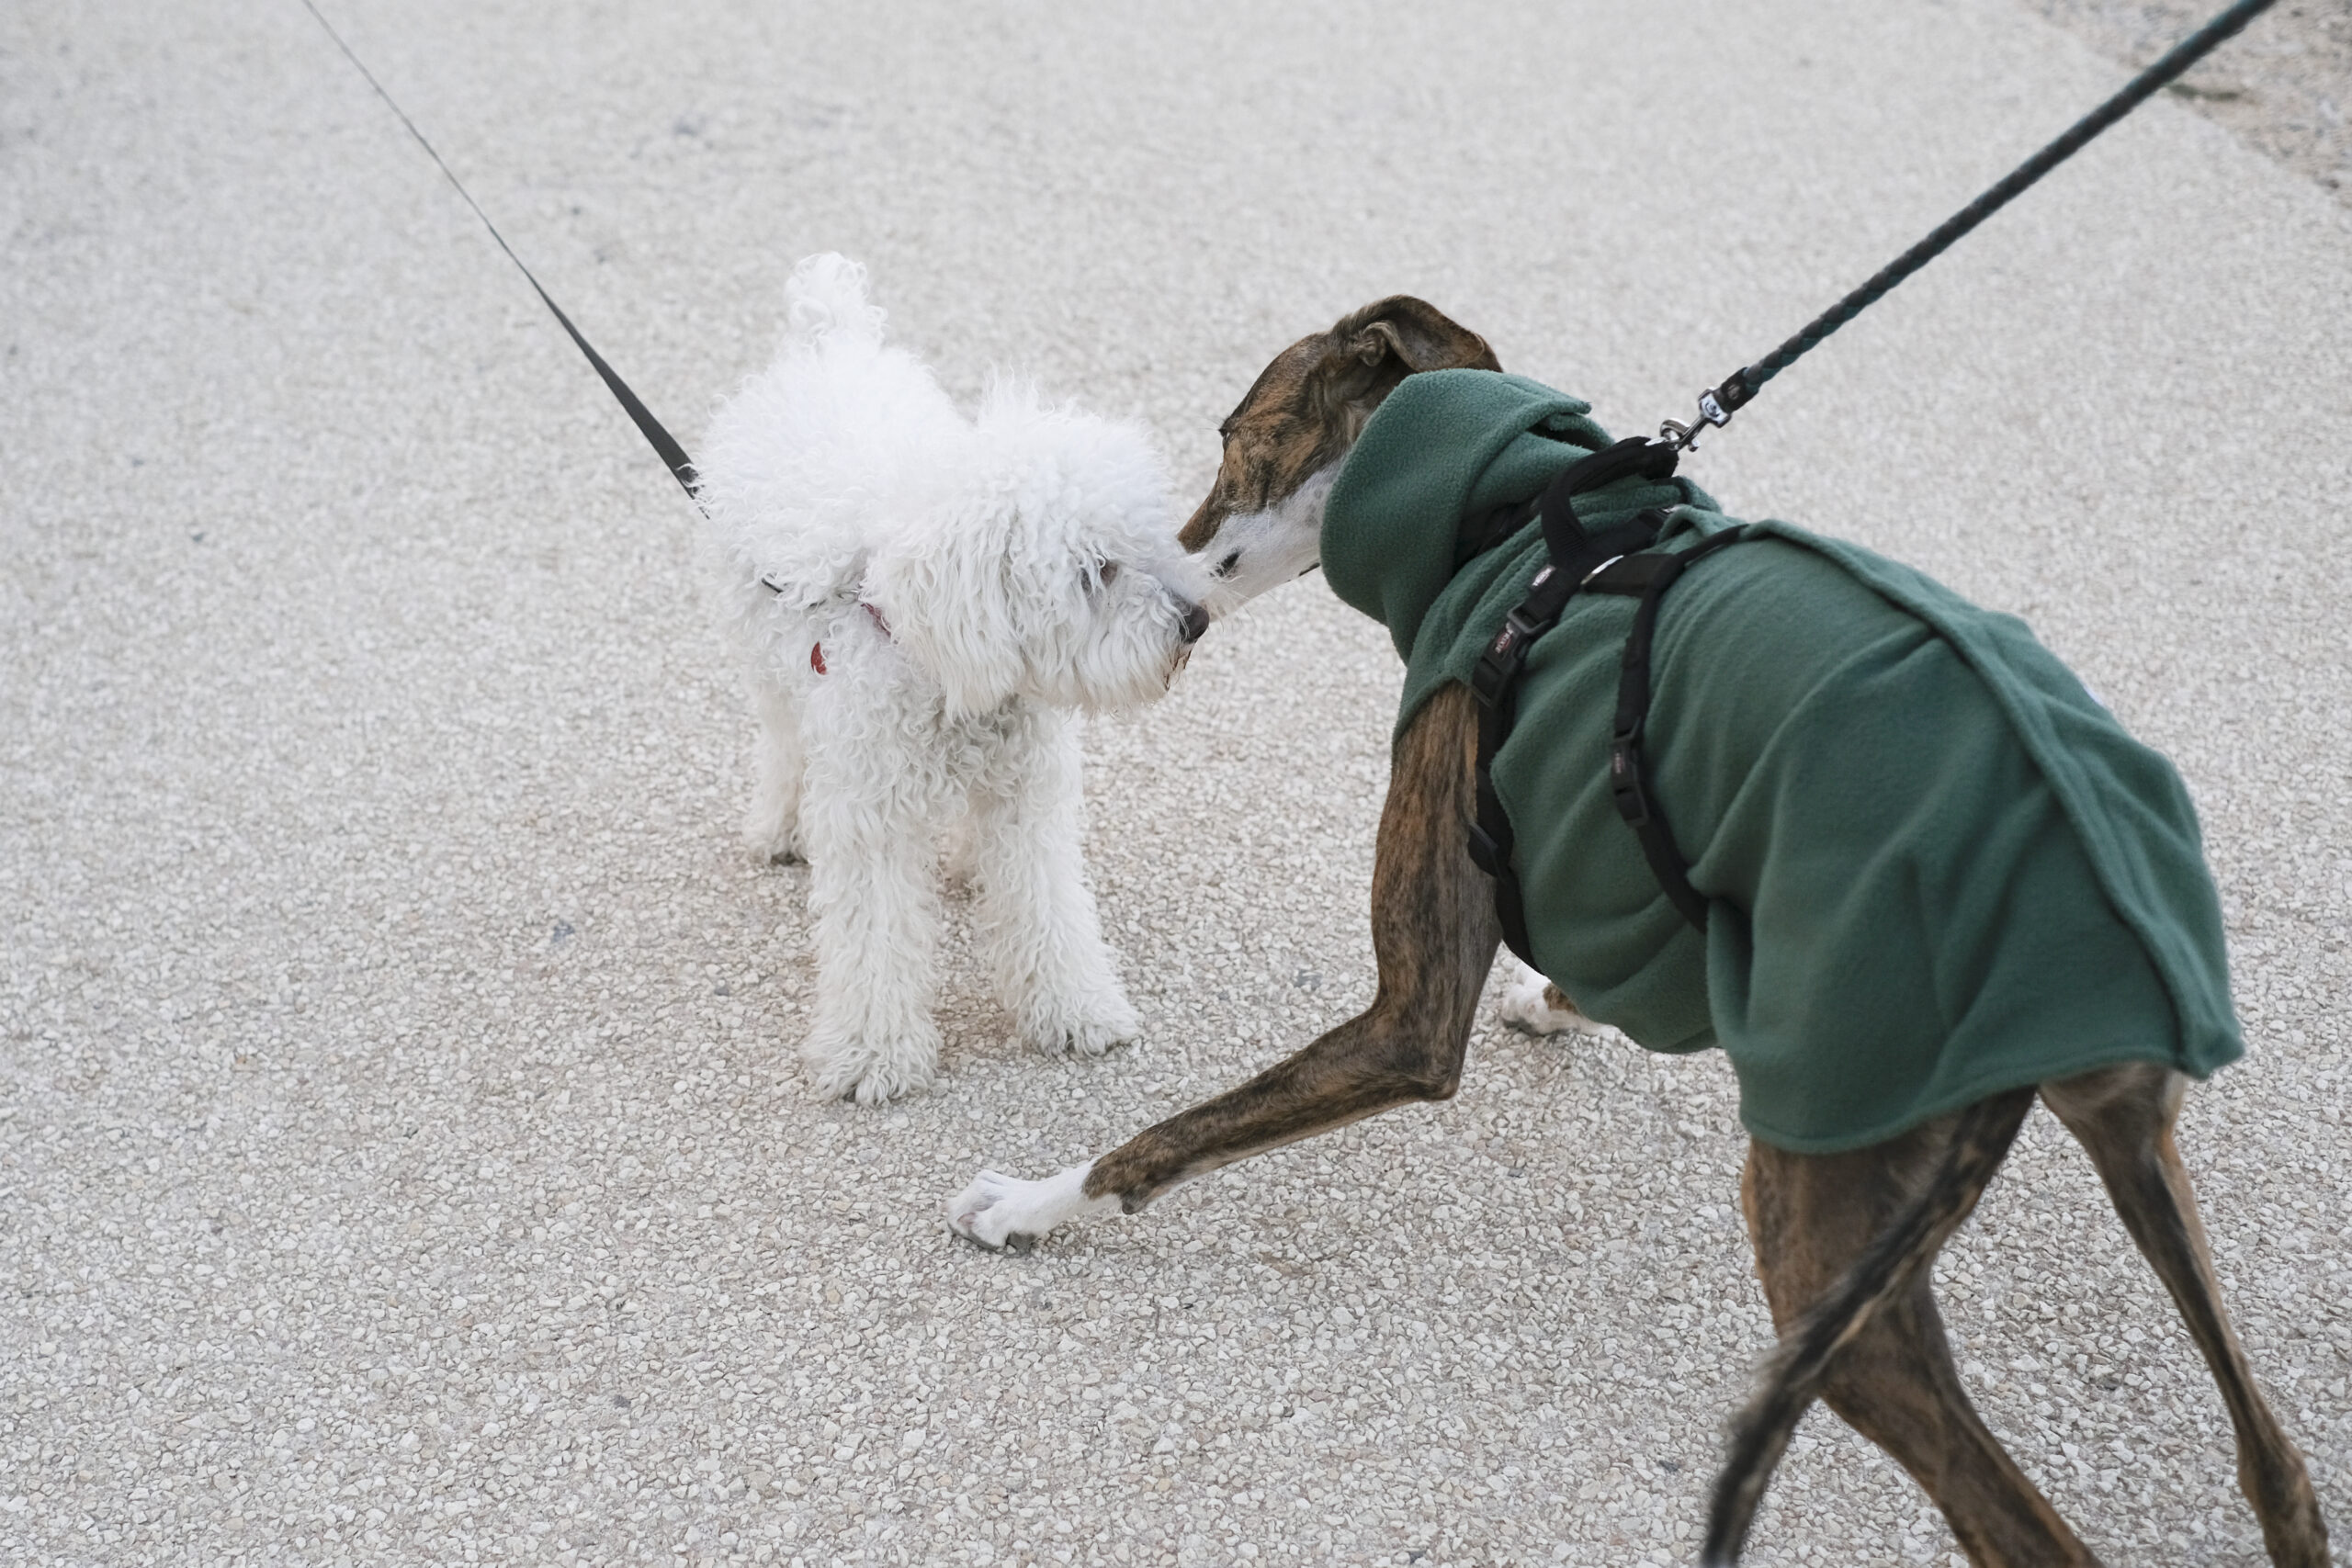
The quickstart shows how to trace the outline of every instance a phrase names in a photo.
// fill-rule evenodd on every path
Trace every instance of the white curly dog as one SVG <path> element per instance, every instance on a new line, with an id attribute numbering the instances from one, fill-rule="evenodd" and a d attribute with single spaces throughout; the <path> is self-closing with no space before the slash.
<path id="1" fill-rule="evenodd" d="M 725 621 L 748 661 L 761 734 L 759 779 L 746 835 L 760 858 L 808 860 L 820 995 L 803 1055 L 819 1093 L 872 1104 L 926 1086 L 934 1078 L 940 1033 L 932 1013 L 942 837 L 964 822 L 978 931 L 1020 1036 L 1044 1052 L 1099 1054 L 1138 1034 L 1084 874 L 1080 713 L 1142 704 L 1164 693 L 1205 626 L 1206 573 L 1180 550 L 1165 477 L 1152 446 L 1137 428 L 1043 404 L 1024 387 L 998 385 L 967 420 L 915 357 L 884 343 L 884 313 L 867 301 L 863 269 L 835 254 L 801 261 L 787 286 L 787 326 L 777 358 L 718 412 L 696 471 L 724 558 Z"/>

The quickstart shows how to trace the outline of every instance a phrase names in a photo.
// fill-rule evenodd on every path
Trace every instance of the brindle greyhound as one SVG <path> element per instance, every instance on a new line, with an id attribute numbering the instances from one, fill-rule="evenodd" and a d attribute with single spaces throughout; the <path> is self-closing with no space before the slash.
<path id="1" fill-rule="evenodd" d="M 1733 1427 L 1733 1452 L 1717 1486 L 1705 1561 L 1735 1561 L 1760 1495 L 1799 1416 L 1816 1395 L 1894 1458 L 1929 1493 L 1975 1565 L 2088 1564 L 2097 1561 L 1979 1419 L 1961 1384 L 1929 1284 L 1932 1258 L 1974 1208 L 2038 1090 L 2012 1090 L 1861 1151 L 1809 1156 L 1751 1142 L 1741 1192 L 1766 1297 L 1783 1342 L 1758 1393 Z M 1371 1008 L 1243 1085 L 1150 1128 L 1105 1156 L 1038 1182 L 984 1173 L 949 1206 L 950 1227 L 984 1246 L 1028 1245 L 1069 1219 L 1140 1211 L 1170 1188 L 1230 1163 L 1414 1100 L 1442 1100 L 1456 1092 L 1479 996 L 1500 942 L 1490 883 L 1467 856 L 1477 711 L 1469 690 L 1453 684 L 1428 702 L 1394 744 L 1391 784 L 1379 826 L 1371 907 L 1380 984 Z M 1422 301 L 1397 296 L 1355 312 L 1278 355 L 1220 428 L 1225 452 L 1214 487 L 1182 533 L 1186 548 L 1209 555 L 1224 584 L 1219 611 L 1312 568 L 1329 482 L 1376 406 L 1409 373 L 1449 367 L 1500 368 L 1485 342 Z M 2239 1477 L 2275 1564 L 2318 1568 L 2329 1562 L 2324 1526 L 2302 1460 L 2262 1397 L 2223 1308 L 2193 1194 L 2172 1134 L 2188 1080 L 2160 1065 L 2128 1065 L 2037 1086 L 2042 1100 L 2086 1149 L 2133 1239 L 2169 1290 L 2219 1384 L 2236 1432 Z M 1570 1000 L 1551 989 L 1544 999 L 1565 1013 Z"/>

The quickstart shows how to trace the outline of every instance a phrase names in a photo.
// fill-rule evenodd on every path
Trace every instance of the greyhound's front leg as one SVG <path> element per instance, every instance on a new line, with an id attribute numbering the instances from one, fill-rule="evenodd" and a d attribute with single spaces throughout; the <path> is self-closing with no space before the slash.
<path id="1" fill-rule="evenodd" d="M 1500 939 L 1488 882 L 1466 855 L 1465 826 L 1472 815 L 1476 709 L 1468 689 L 1452 684 L 1431 698 L 1397 742 L 1377 842 L 1373 887 L 1373 927 L 1380 986 L 1373 1007 L 1243 1085 L 1150 1128 L 1108 1154 L 1040 1181 L 1023 1181 L 984 1171 L 948 1208 L 950 1229 L 986 1247 L 1023 1246 L 1071 1219 L 1140 1210 L 1163 1191 L 1223 1166 L 1410 1101 L 1448 1099 L 1456 1089 L 1479 994 Z"/>

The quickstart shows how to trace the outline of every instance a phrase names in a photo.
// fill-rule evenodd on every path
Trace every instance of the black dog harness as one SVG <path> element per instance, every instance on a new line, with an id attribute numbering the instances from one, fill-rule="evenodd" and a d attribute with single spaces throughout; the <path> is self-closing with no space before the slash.
<path id="1" fill-rule="evenodd" d="M 1692 926 L 1704 931 L 1708 906 L 1688 881 L 1688 868 L 1649 785 L 1642 746 L 1651 699 L 1650 660 L 1659 602 L 1666 589 L 1700 558 L 1747 536 L 1746 528 L 1725 530 L 1684 551 L 1649 549 L 1668 516 L 1652 508 L 1594 534 L 1575 514 L 1574 497 L 1632 476 L 1662 480 L 1674 473 L 1678 451 L 1669 445 L 1634 436 L 1578 460 L 1555 478 L 1536 502 L 1502 508 L 1457 547 L 1456 569 L 1540 516 L 1549 559 L 1481 656 L 1471 682 L 1481 707 L 1476 767 L 1476 818 L 1468 833 L 1470 857 L 1494 880 L 1496 906 L 1507 946 L 1530 965 L 1534 964 L 1520 884 L 1511 862 L 1514 833 L 1492 780 L 1492 768 L 1516 718 L 1518 683 L 1532 646 L 1555 626 L 1572 597 L 1586 591 L 1635 597 L 1640 601 L 1625 642 L 1608 761 L 1613 804 L 1640 842 L 1645 859 L 1668 899 Z"/>

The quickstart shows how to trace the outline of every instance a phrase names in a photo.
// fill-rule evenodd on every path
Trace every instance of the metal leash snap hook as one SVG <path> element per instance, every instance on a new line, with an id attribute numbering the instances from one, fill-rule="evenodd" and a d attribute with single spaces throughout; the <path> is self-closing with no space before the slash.
<path id="1" fill-rule="evenodd" d="M 1720 427 L 1726 425 L 1731 418 L 1731 411 L 1724 407 L 1715 389 L 1702 390 L 1698 397 L 1698 419 L 1689 423 L 1670 419 L 1661 422 L 1657 442 L 1669 446 L 1677 452 L 1698 449 L 1698 437 L 1702 429 L 1708 426 Z"/>

